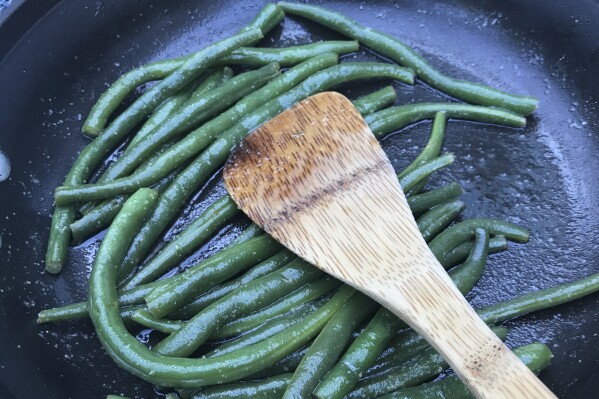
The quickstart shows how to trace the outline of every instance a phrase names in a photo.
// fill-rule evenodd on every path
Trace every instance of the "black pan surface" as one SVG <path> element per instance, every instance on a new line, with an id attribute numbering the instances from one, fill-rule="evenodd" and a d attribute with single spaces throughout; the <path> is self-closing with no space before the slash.
<path id="1" fill-rule="evenodd" d="M 72 250 L 69 264 L 59 277 L 41 273 L 52 208 L 52 190 L 62 181 L 76 155 L 88 141 L 80 132 L 82 120 L 101 92 L 122 73 L 145 62 L 192 51 L 233 33 L 257 13 L 262 1 L 197 1 L 161 2 L 156 0 L 36 2 L 29 0 L 0 25 L 0 147 L 13 164 L 10 178 L 0 184 L 0 398 L 100 398 L 112 392 L 139 398 L 156 397 L 151 387 L 116 367 L 102 349 L 89 322 L 37 326 L 34 319 L 40 309 L 84 299 L 90 263 L 102 235 Z M 505 218 L 528 227 L 533 235 L 529 245 L 511 245 L 509 252 L 491 258 L 485 275 L 469 297 L 476 307 L 599 272 L 597 232 L 599 228 L 599 78 L 599 2 L 584 0 L 570 4 L 560 1 L 476 1 L 438 2 L 408 1 L 325 1 L 321 3 L 402 39 L 423 53 L 435 65 L 454 76 L 476 80 L 511 91 L 538 96 L 541 104 L 525 129 L 519 130 L 454 121 L 449 125 L 445 149 L 456 153 L 457 163 L 434 179 L 434 186 L 457 178 L 466 191 L 463 197 L 468 206 L 465 217 L 484 216 Z M 551 365 L 540 377 L 561 398 L 594 398 L 599 390 L 599 294 L 576 302 L 511 321 L 508 344 L 514 346 L 540 340 L 550 346 L 555 356 Z M 405 166 L 427 139 L 430 123 L 421 123 L 385 139 L 384 146 L 396 167 Z M 300 19 L 286 19 L 282 28 L 276 28 L 262 43 L 268 46 L 300 43 L 339 36 Z M 167 237 L 224 192 L 217 177 L 199 192 Z M 400 103 L 446 99 L 420 83 L 414 88 L 396 84 Z M 241 219 L 197 252 L 187 263 L 195 262 L 220 248 L 246 224 Z M 339 89 L 352 97 L 389 82 L 368 82 Z M 375 56 L 363 50 L 357 59 L 370 59 Z"/>

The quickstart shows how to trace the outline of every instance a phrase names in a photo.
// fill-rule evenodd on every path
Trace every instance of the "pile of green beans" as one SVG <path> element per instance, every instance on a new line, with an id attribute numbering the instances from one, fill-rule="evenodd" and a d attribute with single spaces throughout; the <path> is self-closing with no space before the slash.
<path id="1" fill-rule="evenodd" d="M 385 79 L 411 85 L 416 77 L 445 94 L 471 104 L 453 102 L 394 105 L 398 96 L 391 85 L 352 101 L 378 139 L 421 120 L 433 120 L 429 140 L 419 155 L 397 176 L 422 235 L 459 290 L 466 295 L 483 275 L 489 256 L 507 249 L 507 242 L 526 243 L 530 235 L 524 228 L 501 220 L 485 218 L 459 219 L 465 205 L 459 198 L 463 190 L 456 181 L 427 191 L 427 183 L 434 173 L 454 163 L 454 154 L 441 152 L 447 126 L 454 118 L 521 129 L 538 102 L 534 98 L 516 95 L 444 75 L 398 39 L 365 27 L 337 13 L 312 5 L 284 3 L 266 5 L 253 21 L 232 37 L 185 56 L 146 64 L 124 74 L 99 98 L 84 123 L 82 131 L 95 138 L 83 149 L 61 187 L 57 188 L 45 270 L 57 274 L 67 259 L 69 242 L 79 244 L 107 227 L 92 267 L 86 301 L 40 311 L 38 324 L 90 317 L 102 346 L 118 366 L 164 390 L 169 398 L 353 398 L 472 398 L 470 391 L 454 376 L 427 383 L 449 366 L 420 335 L 376 302 L 298 258 L 253 223 L 214 255 L 188 265 L 187 259 L 239 219 L 240 211 L 228 195 L 209 200 L 209 205 L 162 245 L 154 249 L 190 199 L 223 164 L 234 146 L 255 128 L 306 97 L 354 80 Z M 477 310 L 482 319 L 504 340 L 507 333 L 501 322 L 599 291 L 599 274 L 568 284 L 527 294 Z M 310 19 L 353 39 L 345 41 L 326 41 L 283 48 L 252 47 L 285 17 L 284 12 Z M 536 374 L 548 365 L 552 354 L 544 344 L 535 343 L 513 350 Z M 339 62 L 339 55 L 356 52 L 361 44 L 394 62 Z M 113 115 L 120 104 L 142 84 L 157 81 L 119 115 Z M 103 159 L 121 143 L 127 143 L 118 159 L 89 181 Z M 135 330 L 151 329 L 158 342 L 151 348 L 134 337 Z M 236 75 L 231 67 L 239 65 L 246 67 Z"/>

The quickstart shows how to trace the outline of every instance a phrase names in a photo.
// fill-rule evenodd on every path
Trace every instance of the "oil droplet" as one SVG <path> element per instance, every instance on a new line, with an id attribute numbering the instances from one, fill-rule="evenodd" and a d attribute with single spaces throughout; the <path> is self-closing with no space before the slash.
<path id="1" fill-rule="evenodd" d="M 11 164 L 9 159 L 7 155 L 0 149 L 0 182 L 5 181 L 9 177 L 11 170 Z"/>

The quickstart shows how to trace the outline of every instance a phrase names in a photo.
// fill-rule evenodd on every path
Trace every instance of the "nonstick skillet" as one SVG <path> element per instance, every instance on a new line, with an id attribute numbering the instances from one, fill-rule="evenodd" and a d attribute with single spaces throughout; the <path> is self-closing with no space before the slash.
<path id="1" fill-rule="evenodd" d="M 152 387 L 118 369 L 103 351 L 89 322 L 37 326 L 35 316 L 40 309 L 84 299 L 91 260 L 102 235 L 72 250 L 69 263 L 58 277 L 42 273 L 54 188 L 61 183 L 76 154 L 88 140 L 80 132 L 82 120 L 104 88 L 124 72 L 147 61 L 183 54 L 229 35 L 250 19 L 264 3 L 257 1 L 119 1 L 14 1 L 0 16 L 0 148 L 13 164 L 9 179 L 0 183 L 0 394 L 1 398 L 99 398 L 113 392 L 144 398 L 155 397 Z M 476 307 L 599 272 L 599 238 L 599 89 L 599 4 L 595 1 L 462 1 L 452 2 L 409 1 L 321 2 L 363 23 L 399 37 L 424 54 L 433 64 L 452 75 L 486 83 L 506 90 L 539 97 L 541 103 L 523 131 L 455 121 L 448 126 L 446 149 L 455 153 L 458 162 L 434 180 L 439 184 L 457 178 L 465 189 L 466 217 L 485 216 L 504 218 L 530 228 L 532 237 L 528 245 L 511 245 L 509 251 L 491 258 L 484 276 L 469 298 Z M 599 294 L 579 301 L 508 322 L 509 346 L 537 341 L 548 344 L 556 357 L 540 377 L 561 398 L 594 398 L 599 390 Z M 384 146 L 396 167 L 404 166 L 425 142 L 430 125 L 424 122 L 385 139 Z M 288 19 L 262 42 L 283 45 L 341 36 L 301 19 Z M 397 85 L 399 103 L 444 99 L 421 83 L 414 88 Z M 224 190 L 216 176 L 183 212 L 184 219 Z M 241 219 L 193 256 L 203 258 L 224 245 L 247 222 Z M 353 97 L 385 84 L 381 82 L 340 87 L 341 91 Z M 370 52 L 361 51 L 357 59 L 375 58 Z"/>

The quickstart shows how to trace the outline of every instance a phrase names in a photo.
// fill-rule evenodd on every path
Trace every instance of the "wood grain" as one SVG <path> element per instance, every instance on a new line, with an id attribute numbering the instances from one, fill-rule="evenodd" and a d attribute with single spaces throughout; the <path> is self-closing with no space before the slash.
<path id="1" fill-rule="evenodd" d="M 294 252 L 330 274 L 366 293 L 388 308 L 421 333 L 445 358 L 477 397 L 493 399 L 512 398 L 550 398 L 555 397 L 483 323 L 462 296 L 428 248 L 419 231 L 389 160 L 362 118 L 347 99 L 338 93 L 329 92 L 316 95 L 300 103 L 263 125 L 245 139 L 234 152 L 225 166 L 224 178 L 228 191 L 244 212 L 266 231 Z"/>

